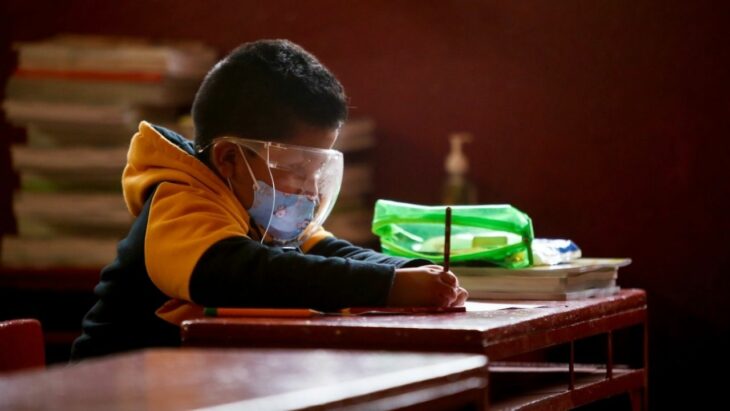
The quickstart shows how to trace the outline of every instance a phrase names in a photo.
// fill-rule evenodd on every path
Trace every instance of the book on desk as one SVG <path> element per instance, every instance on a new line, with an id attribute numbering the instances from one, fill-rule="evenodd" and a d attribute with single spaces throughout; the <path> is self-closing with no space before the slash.
<path id="1" fill-rule="evenodd" d="M 509 269 L 497 267 L 453 266 L 452 270 L 459 279 L 460 285 L 468 291 L 470 298 L 477 299 L 550 300 L 569 300 L 614 295 L 618 290 L 617 281 L 619 268 L 630 264 L 631 260 L 624 258 L 580 258 L 567 263 L 547 266 L 533 266 L 520 269 Z"/>

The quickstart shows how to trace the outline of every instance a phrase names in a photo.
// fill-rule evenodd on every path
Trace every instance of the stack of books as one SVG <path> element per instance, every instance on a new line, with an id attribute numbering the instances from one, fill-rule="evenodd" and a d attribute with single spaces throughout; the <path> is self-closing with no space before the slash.
<path id="1" fill-rule="evenodd" d="M 362 246 L 371 247 L 377 243 L 377 239 L 370 231 L 373 214 L 373 151 L 375 147 L 375 122 L 371 119 L 363 117 L 348 120 L 342 128 L 334 148 L 342 152 L 344 156 L 344 169 L 342 185 L 336 204 L 324 225 L 326 229 L 338 237 Z"/>
<path id="2" fill-rule="evenodd" d="M 505 300 L 570 300 L 613 295 L 620 289 L 617 282 L 619 268 L 630 264 L 631 260 L 627 258 L 580 258 L 566 263 L 543 266 L 535 266 L 519 269 L 509 269 L 497 267 L 455 266 L 450 268 L 458 277 L 460 285 L 468 291 L 470 299 Z"/>
<path id="3" fill-rule="evenodd" d="M 26 130 L 26 144 L 11 146 L 13 167 L 20 177 L 20 191 L 13 194 L 13 207 L 19 233 L 4 238 L 0 263 L 6 266 L 35 267 L 98 267 L 109 263 L 115 255 L 116 243 L 127 231 L 132 220 L 121 194 L 121 176 L 129 143 L 141 119 L 181 131 L 178 125 L 180 116 L 188 113 L 198 85 L 217 57 L 213 50 L 199 43 L 157 43 L 144 39 L 65 35 L 42 41 L 14 44 L 18 57 L 18 67 L 8 80 L 3 107 L 8 121 Z"/>

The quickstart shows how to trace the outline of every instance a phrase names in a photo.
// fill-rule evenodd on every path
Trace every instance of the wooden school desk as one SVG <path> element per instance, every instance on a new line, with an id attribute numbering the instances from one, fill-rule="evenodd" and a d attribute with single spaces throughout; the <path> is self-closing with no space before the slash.
<path id="1" fill-rule="evenodd" d="M 392 409 L 408 407 L 427 410 L 478 409 L 484 406 L 487 378 L 486 359 L 483 355 L 304 349 L 183 349 L 153 349 L 88 361 L 72 366 L 54 366 L 45 371 L 0 374 L 0 409 L 9 410 L 71 409 L 76 410 L 147 410 L 228 409 L 256 411 L 302 409 Z"/>
<path id="2" fill-rule="evenodd" d="M 548 409 L 564 409 L 627 393 L 634 409 L 646 408 L 647 371 L 646 367 L 647 334 L 646 329 L 647 309 L 645 291 L 628 288 L 611 297 L 571 301 L 523 302 L 541 304 L 539 308 L 440 314 L 297 318 L 204 318 L 185 321 L 182 326 L 183 344 L 189 346 L 270 346 L 325 347 L 484 353 L 490 361 L 490 402 L 493 409 L 525 406 Z M 554 364 L 547 353 L 535 356 L 539 361 L 535 363 L 528 353 L 543 353 L 550 348 L 562 354 L 561 364 Z M 584 351 L 597 351 L 600 362 L 577 363 Z M 515 363 L 520 356 L 530 358 L 530 363 Z M 632 358 L 623 363 L 625 352 L 635 353 Z"/>

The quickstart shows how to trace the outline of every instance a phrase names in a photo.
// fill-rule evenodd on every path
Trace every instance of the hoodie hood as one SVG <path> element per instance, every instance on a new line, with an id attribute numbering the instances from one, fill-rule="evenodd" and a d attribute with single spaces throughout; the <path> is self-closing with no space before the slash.
<path id="1" fill-rule="evenodd" d="M 139 124 L 139 130 L 132 138 L 122 179 L 123 194 L 128 209 L 135 217 L 139 214 L 147 198 L 158 184 L 165 182 L 180 184 L 211 191 L 227 200 L 236 202 L 232 206 L 242 207 L 219 177 L 203 163 L 194 156 L 195 153 L 193 143 L 176 133 L 162 127 L 152 125 L 144 121 Z"/>

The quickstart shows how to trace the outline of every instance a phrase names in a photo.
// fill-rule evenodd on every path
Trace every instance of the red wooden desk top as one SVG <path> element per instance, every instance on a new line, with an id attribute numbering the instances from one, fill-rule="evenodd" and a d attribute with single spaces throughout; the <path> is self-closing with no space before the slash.
<path id="1" fill-rule="evenodd" d="M 486 359 L 483 355 L 461 354 L 407 353 L 371 351 L 272 349 L 154 349 L 88 361 L 74 366 L 55 366 L 47 370 L 0 375 L 0 409 L 15 410 L 36 409 L 141 410 L 177 410 L 226 405 L 238 410 L 298 409 L 323 406 L 360 404 L 375 401 L 386 409 L 417 404 L 418 409 L 452 409 L 472 402 L 483 407 L 486 393 Z"/>
<path id="2" fill-rule="evenodd" d="M 227 346 L 289 346 L 378 348 L 441 351 L 480 352 L 487 354 L 491 361 L 619 328 L 642 323 L 646 320 L 646 296 L 644 290 L 626 289 L 613 296 L 571 301 L 528 302 L 541 305 L 537 308 L 466 312 L 462 313 L 346 317 L 328 316 L 303 319 L 285 318 L 204 318 L 185 321 L 182 326 L 183 344 L 188 345 Z"/>

